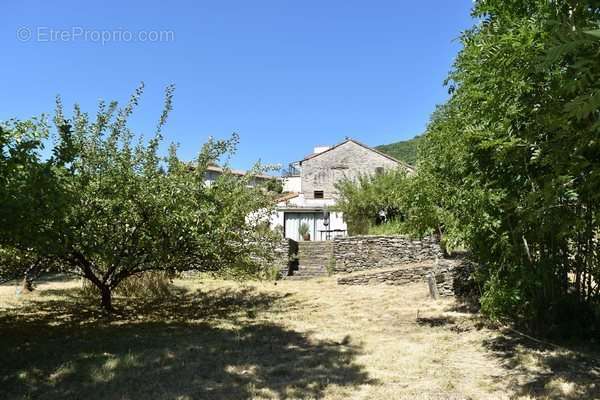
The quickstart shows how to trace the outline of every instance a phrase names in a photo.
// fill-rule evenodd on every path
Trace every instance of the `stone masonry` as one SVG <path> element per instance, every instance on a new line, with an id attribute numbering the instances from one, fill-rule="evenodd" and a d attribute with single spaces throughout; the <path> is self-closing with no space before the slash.
<path id="1" fill-rule="evenodd" d="M 280 276 L 284 277 L 289 275 L 294 268 L 297 263 L 298 244 L 299 243 L 291 239 L 283 239 L 275 244 L 274 252 L 273 263 L 280 272 Z"/>
<path id="2" fill-rule="evenodd" d="M 403 285 L 408 283 L 425 282 L 430 274 L 435 276 L 438 292 L 442 296 L 450 296 L 463 294 L 468 289 L 468 279 L 473 267 L 466 259 L 449 260 L 430 261 L 405 265 L 399 268 L 370 270 L 364 272 L 340 276 L 337 281 L 339 285 L 365 285 L 376 284 Z"/>
<path id="3" fill-rule="evenodd" d="M 339 275 L 337 282 L 341 285 L 361 285 L 376 284 L 403 285 L 408 283 L 425 282 L 431 274 L 435 277 L 438 291 L 441 296 L 461 295 L 469 291 L 469 277 L 475 266 L 466 258 L 444 259 L 439 243 L 433 238 L 425 238 L 421 240 L 413 240 L 404 236 L 356 236 L 352 237 L 337 238 L 332 241 L 320 242 L 298 242 L 288 239 L 283 240 L 275 247 L 275 262 L 284 279 L 303 279 L 324 276 L 330 272 Z"/>
<path id="4" fill-rule="evenodd" d="M 340 145 L 302 161 L 302 191 L 306 199 L 314 199 L 314 191 L 323 191 L 325 200 L 335 198 L 337 194 L 335 183 L 345 179 L 354 179 L 360 175 L 374 175 L 379 168 L 388 169 L 397 168 L 400 164 L 393 159 L 366 147 L 352 140 L 348 140 Z"/>
<path id="5" fill-rule="evenodd" d="M 432 238 L 425 238 L 421 240 L 415 240 L 402 236 L 351 236 L 353 237 L 338 238 L 334 239 L 333 253 L 335 261 L 334 272 L 339 273 L 360 271 L 379 268 L 390 268 L 427 260 L 442 259 L 442 251 L 436 240 Z"/>
<path id="6" fill-rule="evenodd" d="M 327 266 L 332 262 L 333 252 L 333 245 L 331 241 L 303 241 L 298 242 L 297 265 L 290 270 L 290 274 L 285 279 L 304 279 L 324 276 L 328 276 Z"/>

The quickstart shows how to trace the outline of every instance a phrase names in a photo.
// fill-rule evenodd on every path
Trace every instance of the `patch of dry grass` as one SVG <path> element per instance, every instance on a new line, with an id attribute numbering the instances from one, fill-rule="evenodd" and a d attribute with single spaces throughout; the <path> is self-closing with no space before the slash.
<path id="1" fill-rule="evenodd" d="M 428 300 L 426 285 L 398 286 L 338 286 L 332 277 L 317 280 L 243 284 L 216 280 L 177 280 L 174 295 L 159 302 L 127 302 L 118 298 L 114 304 L 124 310 L 122 315 L 108 319 L 98 312 L 95 305 L 75 295 L 80 283 L 73 281 L 45 282 L 34 293 L 15 299 L 14 286 L 0 286 L 0 342 L 2 346 L 2 362 L 0 366 L 0 398 L 171 399 L 310 399 L 561 399 L 600 398 L 600 361 L 591 353 L 537 347 L 525 339 L 486 328 L 474 315 L 466 313 L 452 300 Z"/>

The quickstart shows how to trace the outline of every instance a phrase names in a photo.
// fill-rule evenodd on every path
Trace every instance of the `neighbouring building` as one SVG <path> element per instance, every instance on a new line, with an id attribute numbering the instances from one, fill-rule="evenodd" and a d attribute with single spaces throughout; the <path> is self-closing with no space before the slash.
<path id="1" fill-rule="evenodd" d="M 207 166 L 206 171 L 204 177 L 204 181 L 206 185 L 210 185 L 220 177 L 226 170 L 222 167 L 217 165 L 212 164 Z M 254 186 L 258 184 L 267 182 L 267 181 L 276 179 L 276 177 L 271 176 L 263 174 L 255 174 L 249 182 L 250 186 Z M 235 176 L 244 177 L 248 172 L 246 171 L 239 170 L 233 169 L 229 169 L 228 172 Z"/>
<path id="2" fill-rule="evenodd" d="M 341 212 L 336 212 L 331 209 L 336 203 L 337 196 L 336 183 L 344 179 L 355 179 L 361 175 L 371 175 L 380 173 L 387 169 L 404 168 L 409 172 L 413 171 L 412 167 L 383 153 L 351 139 L 347 139 L 341 143 L 331 147 L 321 146 L 314 149 L 313 153 L 307 156 L 302 160 L 291 164 L 287 172 L 282 178 L 284 194 L 278 199 L 276 211 L 271 220 L 271 227 L 280 226 L 286 238 L 300 240 L 299 228 L 303 224 L 307 224 L 311 240 L 329 240 L 337 236 L 345 236 L 347 232 L 347 226 Z"/>

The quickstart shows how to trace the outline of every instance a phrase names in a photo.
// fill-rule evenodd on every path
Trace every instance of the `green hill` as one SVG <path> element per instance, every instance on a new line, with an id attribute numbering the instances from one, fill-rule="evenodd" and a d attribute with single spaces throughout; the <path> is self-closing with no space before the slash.
<path id="1" fill-rule="evenodd" d="M 417 157 L 417 149 L 418 143 L 422 140 L 422 136 L 417 136 L 414 138 L 409 140 L 396 142 L 390 144 L 377 146 L 376 149 L 397 159 L 405 162 L 411 165 L 416 165 Z"/>

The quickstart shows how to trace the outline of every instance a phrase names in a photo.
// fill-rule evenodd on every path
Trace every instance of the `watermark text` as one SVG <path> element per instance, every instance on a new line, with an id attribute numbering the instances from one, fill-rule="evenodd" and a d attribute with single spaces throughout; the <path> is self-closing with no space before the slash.
<path id="1" fill-rule="evenodd" d="M 103 45 L 110 43 L 150 43 L 175 42 L 175 32 L 172 30 L 139 30 L 117 29 L 90 29 L 79 26 L 75 26 L 63 29 L 42 26 L 32 27 L 21 27 L 16 30 L 16 37 L 19 42 L 86 42 L 97 43 Z"/>

